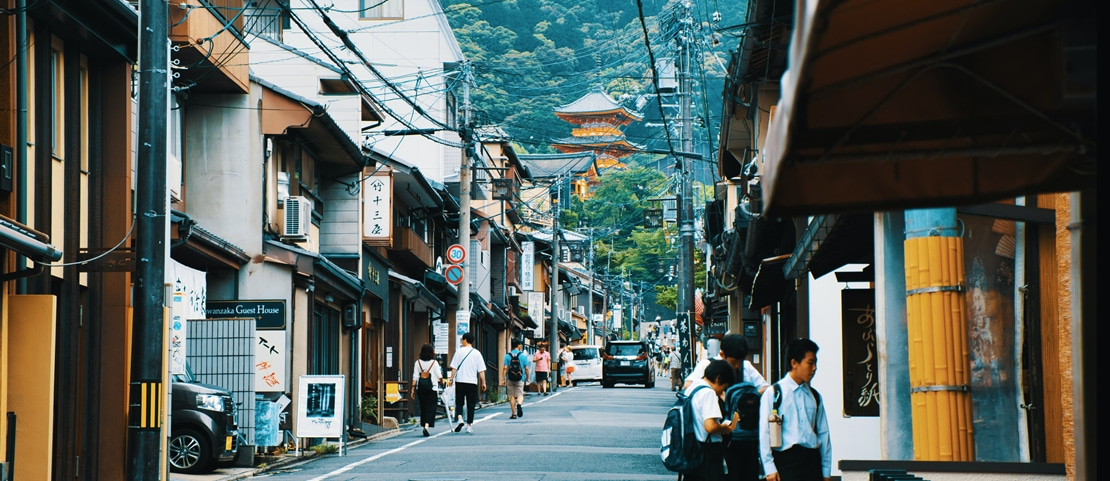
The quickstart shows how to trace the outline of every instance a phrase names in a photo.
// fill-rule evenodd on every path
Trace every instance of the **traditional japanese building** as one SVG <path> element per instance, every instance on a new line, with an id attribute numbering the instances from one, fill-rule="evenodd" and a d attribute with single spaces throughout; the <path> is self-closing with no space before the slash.
<path id="1" fill-rule="evenodd" d="M 642 120 L 642 114 L 628 110 L 603 91 L 600 86 L 595 86 L 587 94 L 571 103 L 554 109 L 557 117 L 575 125 L 570 138 L 556 139 L 552 145 L 563 153 L 593 152 L 597 156 L 596 167 L 599 171 L 612 168 L 627 168 L 619 159 L 641 150 L 644 147 L 632 143 L 627 140 L 621 128 L 632 122 Z"/>

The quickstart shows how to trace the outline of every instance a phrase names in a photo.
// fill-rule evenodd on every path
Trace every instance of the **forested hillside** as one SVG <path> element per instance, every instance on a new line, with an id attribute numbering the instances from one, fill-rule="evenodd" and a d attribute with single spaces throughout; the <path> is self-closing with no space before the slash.
<path id="1" fill-rule="evenodd" d="M 674 2 L 659 0 L 448 0 L 440 0 L 466 57 L 474 63 L 477 87 L 471 94 L 481 122 L 501 125 L 519 141 L 519 147 L 528 152 L 550 152 L 547 141 L 569 135 L 570 126 L 553 116 L 553 108 L 569 103 L 586 93 L 591 86 L 601 85 L 607 93 L 634 109 L 644 109 L 640 96 L 653 93 L 649 57 L 639 13 L 641 5 L 655 59 L 675 56 L 674 32 Z M 728 28 L 742 23 L 746 1 L 702 0 L 691 5 L 695 21 L 703 26 L 696 40 L 704 54 L 696 62 L 694 77 L 698 101 L 699 125 L 719 125 L 723 65 L 727 62 L 727 50 L 737 45 Z M 640 145 L 664 136 L 660 127 L 631 126 L 628 139 Z M 633 163 L 655 166 L 654 160 L 633 158 Z M 717 12 L 721 21 L 713 21 Z"/>

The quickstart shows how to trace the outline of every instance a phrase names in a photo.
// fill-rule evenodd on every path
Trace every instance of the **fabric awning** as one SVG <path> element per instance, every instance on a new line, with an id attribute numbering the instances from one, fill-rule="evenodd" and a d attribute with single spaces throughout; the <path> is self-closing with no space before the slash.
<path id="1" fill-rule="evenodd" d="M 752 284 L 749 308 L 757 311 L 762 308 L 772 304 L 780 299 L 788 286 L 783 270 L 783 264 L 791 257 L 790 253 L 779 256 L 763 259 L 760 264 Z"/>
<path id="2" fill-rule="evenodd" d="M 795 279 L 802 276 L 807 271 L 811 272 L 814 278 L 818 278 L 848 263 L 869 263 L 873 260 L 874 239 L 872 214 L 827 214 L 813 217 L 790 257 L 783 267 L 785 279 Z"/>
<path id="3" fill-rule="evenodd" d="M 1075 190 L 1097 182 L 1096 27 L 1093 0 L 1058 2 L 1039 0 L 915 2 L 873 2 L 869 0 L 805 0 L 796 11 L 789 66 L 781 81 L 781 97 L 776 107 L 764 146 L 763 196 L 767 215 L 786 216 L 982 203 L 1016 195 Z"/>

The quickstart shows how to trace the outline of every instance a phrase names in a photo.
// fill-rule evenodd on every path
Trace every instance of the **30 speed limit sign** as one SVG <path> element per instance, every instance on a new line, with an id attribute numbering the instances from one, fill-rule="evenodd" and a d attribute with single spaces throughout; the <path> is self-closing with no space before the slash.
<path id="1" fill-rule="evenodd" d="M 462 245 L 454 244 L 447 248 L 446 254 L 448 262 L 455 264 L 459 264 L 466 260 L 466 252 Z"/>

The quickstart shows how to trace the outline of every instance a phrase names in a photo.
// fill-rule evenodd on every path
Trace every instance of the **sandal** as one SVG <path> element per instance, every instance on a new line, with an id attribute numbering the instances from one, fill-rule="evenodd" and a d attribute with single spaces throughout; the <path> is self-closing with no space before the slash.
<path id="1" fill-rule="evenodd" d="M 517 416 L 515 415 L 511 415 L 509 419 L 517 419 Z"/>

